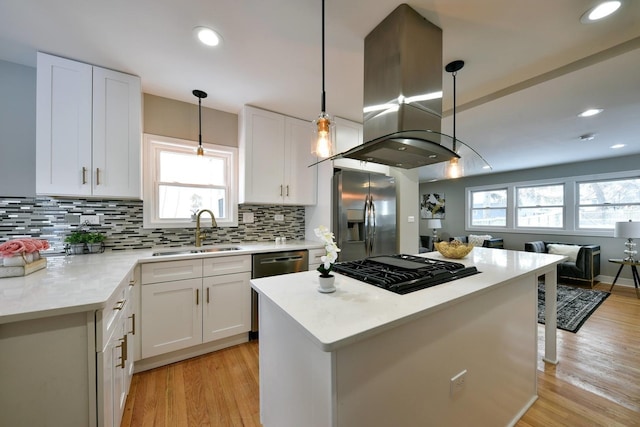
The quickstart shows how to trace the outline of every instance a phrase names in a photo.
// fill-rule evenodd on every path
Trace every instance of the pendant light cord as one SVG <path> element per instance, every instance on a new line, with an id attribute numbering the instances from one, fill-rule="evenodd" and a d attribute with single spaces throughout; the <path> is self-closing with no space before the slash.
<path id="1" fill-rule="evenodd" d="M 456 79 L 457 71 L 453 71 L 455 72 L 452 72 L 453 80 L 453 150 L 455 153 L 457 147 L 456 140 Z"/>
<path id="2" fill-rule="evenodd" d="M 201 127 L 202 120 L 201 117 L 201 98 L 199 98 L 199 146 L 202 146 L 202 142 Z"/>
<path id="3" fill-rule="evenodd" d="M 322 85 L 321 108 L 321 112 L 324 113 L 326 112 L 325 85 L 325 0 L 322 0 Z"/>

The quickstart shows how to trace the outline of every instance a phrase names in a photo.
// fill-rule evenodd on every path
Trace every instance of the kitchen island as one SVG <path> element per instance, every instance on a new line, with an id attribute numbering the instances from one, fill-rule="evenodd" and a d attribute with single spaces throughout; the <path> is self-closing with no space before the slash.
<path id="1" fill-rule="evenodd" d="M 555 363 L 555 310 L 556 266 L 565 257 L 476 247 L 465 259 L 459 261 L 468 266 L 477 266 L 479 274 L 404 295 L 398 295 L 365 283 L 336 274 L 336 293 L 319 294 L 316 271 L 252 280 L 252 285 L 260 294 L 260 385 L 261 419 L 265 427 L 308 426 L 370 426 L 475 425 L 499 426 L 514 424 L 536 399 L 537 315 L 537 281 L 544 275 L 547 292 L 546 359 Z M 443 260 L 437 252 L 421 255 Z"/>

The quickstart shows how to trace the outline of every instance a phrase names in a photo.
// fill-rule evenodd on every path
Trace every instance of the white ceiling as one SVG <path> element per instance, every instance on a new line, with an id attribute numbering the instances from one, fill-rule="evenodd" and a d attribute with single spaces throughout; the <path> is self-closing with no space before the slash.
<path id="1" fill-rule="evenodd" d="M 443 64 L 460 58 L 467 63 L 457 76 L 456 136 L 474 148 L 490 163 L 495 172 L 640 153 L 640 0 L 625 0 L 621 9 L 606 21 L 582 25 L 580 17 L 596 0 L 416 0 L 407 3 L 429 20 L 443 29 Z M 244 103 L 313 121 L 319 112 L 321 88 L 321 0 L 109 0 L 0 0 L 0 59 L 33 66 L 38 50 L 141 76 L 144 92 L 197 104 L 191 91 L 198 88 L 209 93 L 202 106 L 237 113 Z M 400 3 L 396 0 L 326 0 L 326 85 L 328 114 L 362 122 L 363 74 L 363 41 L 365 36 Z M 191 29 L 200 25 L 212 27 L 221 34 L 225 42 L 215 50 L 196 43 Z M 443 69 L 445 119 L 441 130 L 451 134 L 452 79 Z M 602 115 L 582 120 L 575 116 L 588 107 L 604 108 Z M 596 133 L 596 139 L 582 143 L 578 138 L 585 133 Z M 624 143 L 625 147 L 614 151 L 610 145 Z M 421 172 L 421 180 L 430 178 Z"/>

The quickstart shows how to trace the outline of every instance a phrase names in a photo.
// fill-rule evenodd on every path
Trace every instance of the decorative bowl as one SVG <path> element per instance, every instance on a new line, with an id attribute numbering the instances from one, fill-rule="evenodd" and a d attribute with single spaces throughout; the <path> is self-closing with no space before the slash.
<path id="1" fill-rule="evenodd" d="M 451 242 L 435 242 L 434 244 L 438 252 L 447 258 L 455 259 L 459 259 L 463 258 L 470 253 L 474 246 L 473 244 L 465 244 L 455 240 Z"/>

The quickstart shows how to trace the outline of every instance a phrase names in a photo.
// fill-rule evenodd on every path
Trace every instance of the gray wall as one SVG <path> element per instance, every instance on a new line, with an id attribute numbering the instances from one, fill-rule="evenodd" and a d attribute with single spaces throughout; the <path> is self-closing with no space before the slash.
<path id="1" fill-rule="evenodd" d="M 443 228 L 438 231 L 439 238 L 446 239 L 453 236 L 469 234 L 465 227 L 465 188 L 470 187 L 524 181 L 530 181 L 555 178 L 626 171 L 634 171 L 639 173 L 640 155 L 612 158 L 586 162 L 582 162 L 510 172 L 483 175 L 460 179 L 420 184 L 420 195 L 427 193 L 445 193 L 445 218 L 442 222 Z M 623 258 L 624 239 L 598 236 L 565 236 L 506 232 L 502 233 L 492 232 L 493 237 L 503 237 L 506 249 L 524 250 L 524 242 L 536 240 L 558 241 L 570 243 L 597 244 L 601 245 L 601 276 L 614 277 L 618 266 L 607 262 L 608 258 Z M 426 220 L 420 220 L 420 235 L 431 235 L 432 231 L 426 227 Z M 621 276 L 630 280 L 631 273 L 629 268 L 624 268 Z"/>
<path id="2" fill-rule="evenodd" d="M 198 105 L 179 101 L 144 93 L 144 110 L 143 125 L 145 133 L 198 141 Z M 204 98 L 202 109 L 202 141 L 206 143 L 238 147 L 238 115 L 204 107 L 208 99 Z M 194 96 L 194 101 L 198 100 Z"/>
<path id="3" fill-rule="evenodd" d="M 0 60 L 0 195 L 7 196 L 35 196 L 35 131 L 36 109 L 36 68 L 29 67 Z"/>

